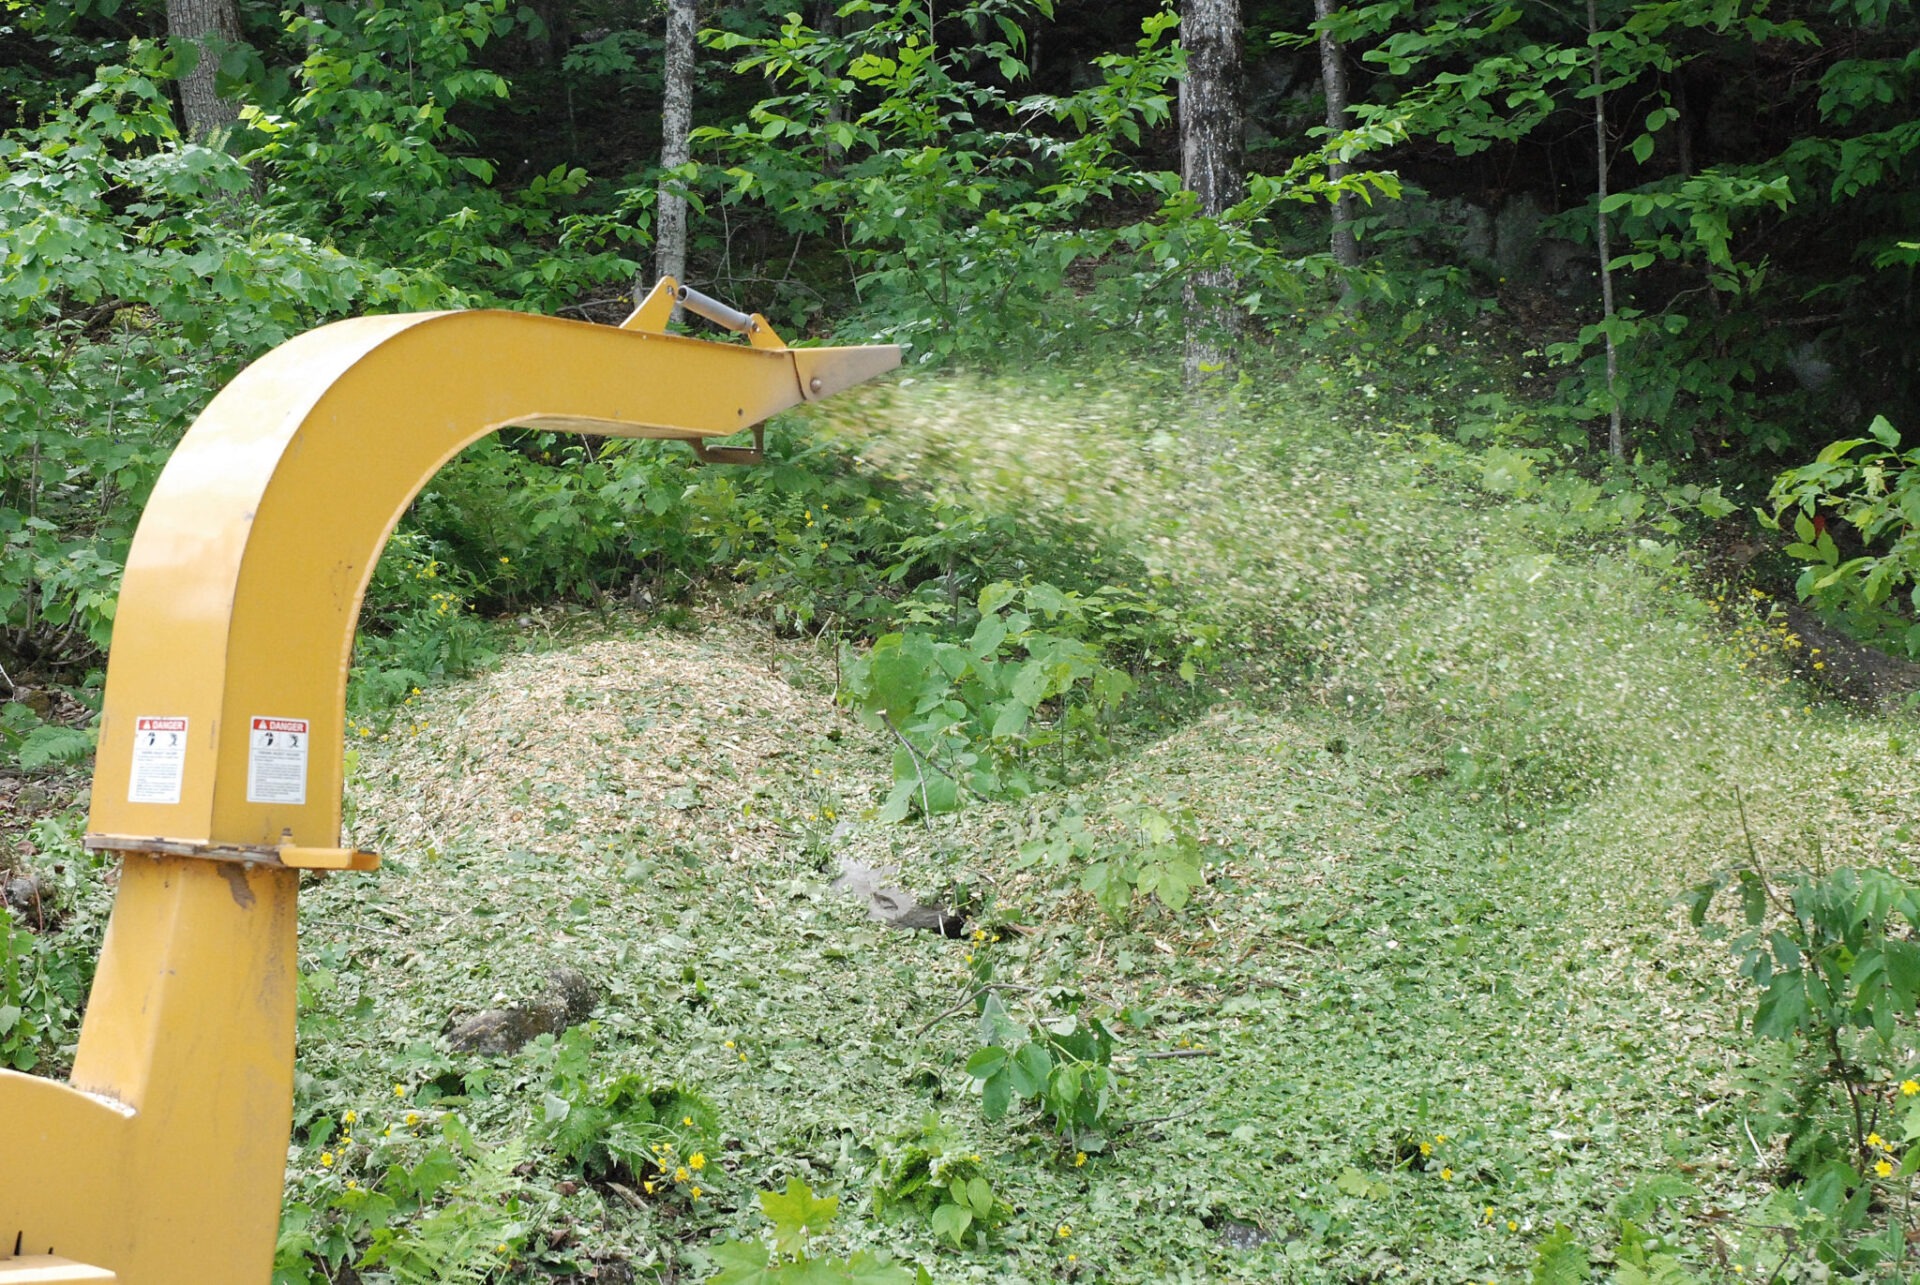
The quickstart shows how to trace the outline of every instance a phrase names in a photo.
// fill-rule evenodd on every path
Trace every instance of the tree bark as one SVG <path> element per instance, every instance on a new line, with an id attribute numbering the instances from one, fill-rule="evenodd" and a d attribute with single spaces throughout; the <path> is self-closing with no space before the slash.
<path id="1" fill-rule="evenodd" d="M 1242 30 L 1240 0 L 1181 0 L 1181 42 L 1187 53 L 1187 74 L 1179 89 L 1183 185 L 1197 195 L 1202 213 L 1216 219 L 1244 197 L 1245 122 L 1241 58 Z M 1187 330 L 1186 372 L 1189 383 L 1224 370 L 1240 318 L 1230 299 L 1236 283 L 1230 265 L 1201 268 L 1188 274 L 1185 292 Z"/>
<path id="2" fill-rule="evenodd" d="M 667 0 L 664 52 L 661 166 L 665 171 L 685 164 L 690 157 L 691 114 L 695 58 L 696 0 Z M 658 190 L 656 208 L 655 269 L 657 276 L 672 276 L 678 281 L 684 281 L 687 246 L 687 204 L 679 179 L 663 175 Z M 635 293 L 644 294 L 644 286 Z"/>
<path id="3" fill-rule="evenodd" d="M 221 59 L 226 50 L 243 42 L 234 0 L 167 0 L 166 9 L 169 36 L 175 41 L 194 45 L 197 55 L 192 69 L 179 80 L 186 135 L 193 142 L 208 143 L 230 134 L 239 119 L 239 103 L 216 94 L 216 80 Z"/>
<path id="4" fill-rule="evenodd" d="M 839 13 L 839 0 L 818 0 L 813 27 L 823 36 L 837 44 L 844 33 Z M 843 156 L 843 149 L 829 134 L 825 147 L 824 172 L 830 176 L 837 175 Z M 830 127 L 842 124 L 846 118 L 844 101 L 836 97 L 827 104 L 826 124 Z"/>
<path id="5" fill-rule="evenodd" d="M 1318 43 L 1326 107 L 1326 125 L 1331 134 L 1341 134 L 1352 128 L 1343 46 L 1327 27 L 1336 12 L 1336 0 L 1315 0 L 1316 19 L 1321 25 Z M 1343 268 L 1358 268 L 1360 256 L 1353 225 L 1355 213 L 1354 196 L 1350 193 L 1340 193 L 1333 202 L 1331 248 L 1336 262 Z M 1350 173 L 1352 167 L 1342 160 L 1331 160 L 1328 169 L 1329 180 L 1337 183 Z"/>
<path id="6" fill-rule="evenodd" d="M 1606 207 L 1609 191 L 1608 133 L 1603 88 L 1604 81 L 1602 52 L 1598 42 L 1599 28 L 1596 0 L 1587 0 L 1588 35 L 1591 52 L 1596 156 L 1596 237 L 1602 293 L 1603 319 L 1608 327 L 1605 332 L 1606 381 L 1609 406 L 1609 455 L 1616 460 L 1624 459 L 1624 430 L 1618 390 L 1618 355 L 1611 327 L 1615 312 L 1613 285 L 1610 267 L 1610 228 Z"/>

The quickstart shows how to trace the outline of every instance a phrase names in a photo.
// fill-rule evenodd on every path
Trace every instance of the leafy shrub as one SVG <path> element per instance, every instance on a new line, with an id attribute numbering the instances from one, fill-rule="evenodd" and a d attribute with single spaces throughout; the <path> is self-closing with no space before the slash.
<path id="1" fill-rule="evenodd" d="M 456 1112 L 414 1110 L 401 1101 L 378 1117 L 351 1110 L 316 1122 L 292 1162 L 274 1264 L 274 1285 L 319 1285 L 340 1279 L 344 1270 L 381 1269 L 397 1281 L 476 1282 L 492 1279 L 524 1247 L 545 1214 L 544 1202 L 514 1175 L 525 1154 L 519 1145 L 483 1145 Z"/>
<path id="2" fill-rule="evenodd" d="M 43 817 L 32 824 L 23 848 L 35 852 L 33 869 L 44 903 L 35 914 L 22 913 L 0 902 L 0 1066 L 45 1074 L 63 1072 L 72 1057 L 111 903 L 111 887 L 99 876 L 112 859 L 83 851 L 80 840 L 85 814 L 76 810 Z M 12 876 L 8 866 L 0 865 L 0 884 Z"/>
<path id="3" fill-rule="evenodd" d="M 0 760 L 10 760 L 24 771 L 31 771 L 57 764 L 67 764 L 84 760 L 92 753 L 96 738 L 95 729 L 77 729 L 43 721 L 34 709 L 24 704 L 10 702 L 0 706 Z"/>
<path id="4" fill-rule="evenodd" d="M 1915 1064 L 1916 1002 L 1920 1002 L 1920 886 L 1880 870 L 1843 868 L 1820 874 L 1796 873 L 1776 883 L 1753 858 L 1748 866 L 1719 875 L 1694 889 L 1688 900 L 1692 924 L 1710 935 L 1723 935 L 1707 914 L 1723 891 L 1736 896 L 1741 921 L 1730 941 L 1740 974 L 1759 991 L 1750 1027 L 1757 1038 L 1785 1045 L 1792 1053 L 1792 1074 L 1784 1085 L 1768 1087 L 1760 1116 L 1763 1132 L 1785 1136 L 1784 1165 L 1799 1184 L 1774 1194 L 1774 1212 L 1805 1235 L 1805 1251 L 1829 1266 L 1863 1270 L 1905 1260 L 1907 1246 L 1901 1218 L 1891 1216 L 1893 1198 L 1910 1190 L 1920 1158 L 1920 1064 Z"/>
<path id="5" fill-rule="evenodd" d="M 875 1173 L 875 1212 L 885 1219 L 916 1215 L 927 1222 L 934 1235 L 945 1238 L 958 1249 L 972 1239 L 982 1240 L 1015 1211 L 996 1194 L 988 1178 L 986 1164 L 977 1153 L 956 1149 L 953 1138 L 934 1113 L 926 1116 L 916 1136 L 883 1154 Z"/>
<path id="6" fill-rule="evenodd" d="M 589 1178 L 625 1177 L 642 1183 L 646 1194 L 684 1194 L 687 1199 L 699 1198 L 706 1154 L 717 1132 L 714 1108 L 702 1095 L 681 1086 L 652 1086 L 633 1073 L 601 1075 L 593 1064 L 593 1030 L 590 1024 L 571 1028 L 550 1044 L 542 1038 L 552 1057 L 550 1076 L 533 1132 L 552 1149 L 557 1159 Z"/>
<path id="7" fill-rule="evenodd" d="M 584 208 L 580 198 L 590 179 L 582 168 L 560 164 L 510 192 L 495 185 L 496 162 L 474 153 L 473 139 L 454 119 L 464 103 L 505 101 L 512 95 L 510 81 L 480 60 L 484 48 L 537 20 L 532 9 L 502 0 L 433 0 L 352 4 L 337 2 L 289 10 L 289 35 L 305 48 L 296 91 L 287 101 L 242 111 L 257 146 L 250 158 L 273 174 L 272 195 L 284 215 L 384 263 L 430 272 L 450 290 L 438 307 L 474 299 L 548 311 L 569 304 L 596 286 L 628 286 L 640 269 L 625 249 L 645 235 L 639 208 L 611 216 Z"/>
<path id="8" fill-rule="evenodd" d="M 768 1241 L 729 1241 L 713 1246 L 711 1252 L 721 1269 L 708 1279 L 707 1285 L 806 1285 L 845 1282 L 849 1285 L 930 1285 L 931 1279 L 924 1269 L 896 1266 L 884 1255 L 860 1250 L 841 1260 L 810 1254 L 811 1241 L 828 1232 L 838 1212 L 838 1197 L 816 1197 L 807 1183 L 791 1177 L 784 1192 L 764 1191 L 758 1194 L 760 1206 L 772 1225 Z"/>
<path id="9" fill-rule="evenodd" d="M 1041 582 L 1026 588 L 999 582 L 983 589 L 978 600 L 979 621 L 967 643 L 944 642 L 917 628 L 881 636 L 865 654 L 843 660 L 845 699 L 869 721 L 892 731 L 899 742 L 894 758 L 894 787 L 879 816 L 897 822 L 918 809 L 924 816 L 954 810 L 963 789 L 984 797 L 1030 794 L 1048 774 L 1038 761 L 1040 751 L 1058 750 L 1061 777 L 1070 769 L 1070 755 L 1102 747 L 1101 725 L 1134 685 L 1125 673 L 1105 663 L 1098 649 L 1074 635 L 1086 616 L 1084 601 Z"/>
<path id="10" fill-rule="evenodd" d="M 1113 1035 L 1101 1019 L 1084 1012 L 1079 996 L 1060 992 L 1058 1010 L 1033 1021 L 1011 1014 L 994 989 L 983 987 L 980 994 L 983 1045 L 971 1054 L 964 1067 L 982 1096 L 982 1111 L 989 1121 L 1001 1120 L 1015 1101 L 1030 1102 L 1048 1118 L 1055 1131 L 1081 1152 L 1105 1149 L 1106 1142 L 1099 1130 L 1113 1122 L 1117 1077 L 1112 1067 Z"/>
<path id="11" fill-rule="evenodd" d="M 0 224 L 9 230 L 0 258 L 0 623 L 10 652 L 75 669 L 105 650 L 122 567 L 139 510 L 175 440 L 208 394 L 256 354 L 357 304 L 379 304 L 409 293 L 405 279 L 371 269 L 266 219 L 241 227 L 215 197 L 248 191 L 248 172 L 224 153 L 181 140 L 150 49 L 137 49 L 135 66 L 101 67 L 97 80 L 39 125 L 0 137 Z"/>
<path id="12" fill-rule="evenodd" d="M 1803 565 L 1795 584 L 1798 596 L 1860 622 L 1865 633 L 1911 655 L 1920 655 L 1920 624 L 1913 620 L 1920 607 L 1920 468 L 1920 449 L 1899 451 L 1900 434 L 1883 416 L 1875 416 L 1867 437 L 1832 441 L 1810 463 L 1781 472 L 1769 492 L 1774 511 L 1761 519 L 1776 530 L 1790 522 L 1794 538 L 1784 551 Z M 1851 528 L 1862 551 L 1845 557 L 1827 526 L 1829 514 Z"/>
<path id="13" fill-rule="evenodd" d="M 1795 1117 L 1785 1122 L 1790 1130 L 1789 1165 L 1808 1177 L 1827 1160 L 1846 1157 L 1863 1167 L 1881 1160 L 1877 1131 L 1891 1116 L 1896 1085 L 1913 1069 L 1907 1050 L 1912 1046 L 1920 984 L 1920 887 L 1883 871 L 1844 868 L 1822 875 L 1794 874 L 1782 896 L 1756 864 L 1717 876 L 1695 888 L 1689 899 L 1690 919 L 1705 932 L 1710 904 L 1722 891 L 1735 890 L 1744 929 L 1729 940 L 1741 974 L 1760 991 L 1751 1024 L 1756 1037 L 1787 1043 L 1795 1050 L 1802 1083 Z"/>
<path id="14" fill-rule="evenodd" d="M 1118 834 L 1110 827 L 1092 829 L 1084 812 L 1074 808 L 1055 819 L 1039 819 L 1019 846 L 1016 865 L 1042 866 L 1062 872 L 1090 894 L 1116 920 L 1124 917 L 1137 893 L 1157 898 L 1168 910 L 1184 909 L 1196 888 L 1205 882 L 1203 847 L 1195 829 L 1195 818 L 1189 808 L 1170 813 L 1144 804 L 1130 803 L 1117 806 Z"/>

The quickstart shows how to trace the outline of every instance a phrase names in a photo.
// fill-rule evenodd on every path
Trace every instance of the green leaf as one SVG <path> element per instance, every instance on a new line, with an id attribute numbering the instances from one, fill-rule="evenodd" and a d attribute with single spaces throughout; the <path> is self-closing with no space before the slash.
<path id="1" fill-rule="evenodd" d="M 968 645 L 968 649 L 979 659 L 988 659 L 996 655 L 1007 636 L 1007 628 L 1005 620 L 997 614 L 983 614 Z"/>
<path id="2" fill-rule="evenodd" d="M 1529 1278 L 1532 1285 L 1583 1285 L 1590 1280 L 1591 1268 L 1587 1253 L 1565 1226 L 1560 1226 L 1539 1245 Z"/>
<path id="3" fill-rule="evenodd" d="M 982 1087 L 982 1106 L 985 1117 L 990 1121 L 996 1121 L 1004 1117 L 1011 1103 L 1011 1087 L 1009 1074 L 1004 1069 L 987 1078 Z"/>
<path id="4" fill-rule="evenodd" d="M 966 1187 L 967 1201 L 978 1217 L 984 1220 L 992 1216 L 995 1204 L 995 1198 L 990 1185 L 984 1178 L 976 1176 L 969 1180 Z"/>
<path id="5" fill-rule="evenodd" d="M 973 1222 L 975 1215 L 967 1206 L 944 1201 L 933 1213 L 930 1219 L 930 1226 L 936 1236 L 944 1236 L 957 1248 L 961 1246 L 966 1232 Z"/>
<path id="6" fill-rule="evenodd" d="M 763 1243 L 730 1241 L 712 1245 L 709 1251 L 720 1268 L 719 1272 L 707 1279 L 707 1285 L 778 1285 L 784 1278 L 782 1267 L 770 1263 L 770 1251 Z"/>
<path id="7" fill-rule="evenodd" d="M 1371 1178 L 1357 1168 L 1349 1166 L 1336 1176 L 1335 1185 L 1338 1190 L 1361 1199 L 1380 1199 L 1391 1193 L 1387 1184 Z"/>
<path id="8" fill-rule="evenodd" d="M 761 1191 L 759 1201 L 765 1214 L 774 1225 L 775 1248 L 782 1254 L 796 1254 L 804 1251 L 809 1236 L 821 1234 L 831 1225 L 838 1208 L 838 1197 L 816 1198 L 807 1184 L 797 1178 L 790 1178 L 783 1193 Z"/>
<path id="9" fill-rule="evenodd" d="M 1012 1090 L 1023 1098 L 1036 1097 L 1043 1091 L 1052 1070 L 1052 1058 L 1044 1046 L 1037 1043 L 1028 1043 L 1020 1048 L 1013 1056 L 1010 1069 Z"/>
<path id="10" fill-rule="evenodd" d="M 1000 1071 L 1008 1062 L 1008 1054 L 1004 1048 L 990 1046 L 978 1049 L 969 1058 L 965 1066 L 966 1073 L 971 1077 L 978 1080 L 985 1080 Z"/>
<path id="11" fill-rule="evenodd" d="M 1754 1016 L 1754 1032 L 1759 1036 L 1783 1040 L 1791 1038 L 1811 1016 L 1807 993 L 1804 972 L 1775 973 L 1763 995 Z"/>
<path id="12" fill-rule="evenodd" d="M 1903 1009 L 1912 1009 L 1920 992 L 1920 945 L 1908 940 L 1888 939 L 1881 948 L 1888 979 L 1896 993 L 1895 999 Z"/>
<path id="13" fill-rule="evenodd" d="M 980 591 L 977 605 L 978 611 L 983 617 L 995 614 L 1017 596 L 1019 590 L 1015 585 L 1002 581 L 989 584 Z"/>
<path id="14" fill-rule="evenodd" d="M 903 1265 L 894 1265 L 890 1258 L 874 1252 L 862 1250 L 851 1255 L 840 1268 L 836 1280 L 842 1285 L 915 1285 L 924 1278 L 924 1274 Z"/>

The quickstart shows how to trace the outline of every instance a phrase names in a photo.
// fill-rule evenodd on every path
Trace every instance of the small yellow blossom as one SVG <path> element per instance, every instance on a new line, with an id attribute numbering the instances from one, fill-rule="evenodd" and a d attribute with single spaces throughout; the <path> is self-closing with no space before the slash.
<path id="1" fill-rule="evenodd" d="M 404 1118 L 405 1124 L 410 1127 L 418 1126 L 421 1118 L 417 1112 L 409 1111 Z"/>
<path id="2" fill-rule="evenodd" d="M 1911 1079 L 1907 1079 L 1902 1082 L 1900 1086 L 1900 1092 L 1905 1096 L 1912 1096 L 1920 1092 L 1920 1082 Z"/>
<path id="3" fill-rule="evenodd" d="M 689 1127 L 693 1124 L 693 1122 L 690 1116 L 683 1116 L 682 1125 Z"/>
<path id="4" fill-rule="evenodd" d="M 1062 1222 L 1057 1229 L 1057 1235 L 1062 1238 L 1070 1237 L 1071 1233 L 1071 1226 Z"/>
<path id="5" fill-rule="evenodd" d="M 1874 1171 L 1879 1177 L 1884 1178 L 1890 1177 L 1893 1171 L 1893 1167 L 1887 1160 L 1883 1159 L 1874 1164 Z"/>
<path id="6" fill-rule="evenodd" d="M 1077 1152 L 1074 1161 L 1074 1166 L 1079 1167 L 1084 1166 L 1087 1161 L 1086 1153 L 1082 1152 Z"/>
<path id="7" fill-rule="evenodd" d="M 359 1190 L 359 1186 L 356 1180 L 350 1179 L 346 1183 L 346 1189 L 349 1190 L 355 1191 Z"/>
<path id="8" fill-rule="evenodd" d="M 735 1042 L 731 1040 L 728 1040 L 723 1043 L 723 1047 L 730 1050 L 734 1049 L 736 1047 Z"/>
<path id="9" fill-rule="evenodd" d="M 703 1169 L 706 1163 L 706 1159 L 703 1153 L 695 1152 L 688 1159 L 688 1167 L 695 1171 Z"/>
<path id="10" fill-rule="evenodd" d="M 1455 1173 L 1448 1167 L 1443 1167 L 1441 1171 L 1441 1177 L 1443 1181 L 1451 1181 Z"/>
<path id="11" fill-rule="evenodd" d="M 1432 1155 L 1433 1145 L 1429 1142 L 1423 1141 L 1419 1143 L 1420 1154 L 1424 1157 Z"/>
<path id="12" fill-rule="evenodd" d="M 335 1154 L 331 1151 L 323 1151 L 320 1158 L 320 1162 L 323 1167 L 332 1167 L 335 1162 Z"/>
<path id="13" fill-rule="evenodd" d="M 1866 1141 L 1869 1146 L 1876 1148 L 1884 1148 L 1886 1145 L 1883 1138 L 1876 1132 L 1872 1132 L 1867 1136 Z"/>
<path id="14" fill-rule="evenodd" d="M 1507 1221 L 1507 1229 L 1511 1232 L 1518 1231 L 1518 1225 L 1517 1221 L 1511 1219 Z"/>
<path id="15" fill-rule="evenodd" d="M 690 1177 L 688 1170 L 682 1165 L 674 1170 L 674 1180 L 678 1183 L 684 1183 L 688 1181 Z"/>
<path id="16" fill-rule="evenodd" d="M 344 1124 L 349 1125 L 356 1123 L 358 1117 L 356 1112 L 350 1109 L 344 1113 L 342 1118 Z"/>
<path id="17" fill-rule="evenodd" d="M 393 1085 L 393 1093 L 396 1098 L 403 1098 L 407 1096 L 408 1090 L 404 1085 L 398 1084 Z"/>
<path id="18" fill-rule="evenodd" d="M 693 1186 L 690 1192 L 691 1198 L 696 1201 L 700 1198 L 702 1193 L 701 1188 L 697 1186 Z"/>
<path id="19" fill-rule="evenodd" d="M 655 1184 L 651 1181 L 644 1181 L 643 1188 L 646 1194 L 652 1195 L 655 1190 Z"/>

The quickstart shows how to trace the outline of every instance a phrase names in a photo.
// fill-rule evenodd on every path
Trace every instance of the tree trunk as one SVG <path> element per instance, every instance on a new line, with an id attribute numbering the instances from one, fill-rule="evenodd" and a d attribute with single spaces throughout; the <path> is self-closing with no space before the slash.
<path id="1" fill-rule="evenodd" d="M 1179 89 L 1183 185 L 1198 196 L 1202 213 L 1217 218 L 1244 197 L 1244 104 L 1241 85 L 1241 12 L 1239 0 L 1181 0 L 1181 42 L 1187 53 L 1187 74 Z M 1220 265 L 1190 272 L 1185 289 L 1187 331 L 1186 371 L 1189 384 L 1224 369 L 1240 318 L 1230 299 L 1236 283 L 1230 266 Z"/>
<path id="2" fill-rule="evenodd" d="M 664 52 L 661 166 L 668 171 L 686 163 L 690 156 L 691 115 L 695 58 L 696 0 L 667 0 Z M 684 281 L 687 246 L 687 204 L 679 178 L 663 175 L 658 190 L 656 212 L 655 267 L 657 276 L 672 276 L 678 281 Z"/>
<path id="3" fill-rule="evenodd" d="M 844 33 L 839 13 L 839 0 L 819 0 L 813 27 L 822 35 L 837 44 Z M 837 175 L 843 156 L 843 149 L 830 134 L 825 144 L 824 173 L 829 176 Z M 844 101 L 836 97 L 828 104 L 826 122 L 829 127 L 843 123 L 845 119 Z"/>
<path id="4" fill-rule="evenodd" d="M 1608 133 L 1603 86 L 1602 52 L 1598 43 L 1599 30 L 1596 0 L 1587 0 L 1588 33 L 1591 52 L 1596 156 L 1596 237 L 1602 293 L 1603 319 L 1609 328 L 1605 331 L 1606 376 L 1609 407 L 1609 455 L 1616 460 L 1624 459 L 1624 430 L 1618 390 L 1618 355 L 1611 327 L 1615 314 L 1613 285 L 1610 267 L 1610 229 L 1606 206 L 1609 193 Z"/>
<path id="5" fill-rule="evenodd" d="M 239 104 L 216 93 L 216 82 L 220 61 L 226 50 L 242 41 L 234 0 L 167 0 L 166 8 L 168 31 L 172 41 L 194 44 L 197 54 L 193 67 L 179 82 L 187 138 L 197 143 L 214 143 L 230 133 L 238 120 Z"/>
<path id="6" fill-rule="evenodd" d="M 1315 0 L 1316 18 L 1321 27 L 1318 43 L 1326 106 L 1326 126 L 1333 135 L 1343 133 L 1352 127 L 1342 45 L 1327 27 L 1336 12 L 1335 0 Z M 1361 260 L 1353 226 L 1355 197 L 1350 193 L 1341 193 L 1336 197 L 1333 207 L 1331 246 L 1335 260 L 1343 268 L 1356 268 Z M 1352 167 L 1344 161 L 1334 160 L 1329 162 L 1328 179 L 1336 184 L 1350 173 Z"/>

